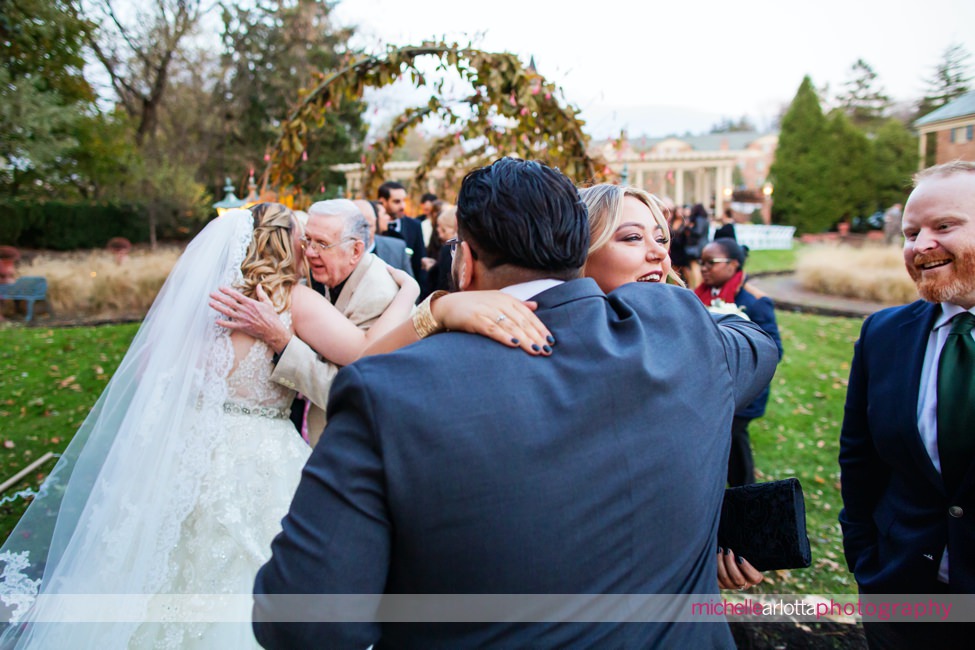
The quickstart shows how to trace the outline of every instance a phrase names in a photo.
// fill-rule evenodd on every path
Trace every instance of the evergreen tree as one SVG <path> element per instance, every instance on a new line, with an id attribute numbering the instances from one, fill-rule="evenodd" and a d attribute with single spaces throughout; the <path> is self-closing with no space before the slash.
<path id="1" fill-rule="evenodd" d="M 871 214 L 876 208 L 876 192 L 874 178 L 874 166 L 872 145 L 865 132 L 855 126 L 843 111 L 835 110 L 829 117 L 824 142 L 829 160 L 829 165 L 827 174 L 830 212 L 834 221 L 851 221 L 858 216 Z"/>
<path id="2" fill-rule="evenodd" d="M 924 96 L 918 105 L 917 118 L 921 117 L 937 109 L 970 90 L 970 84 L 972 79 L 969 62 L 971 55 L 961 44 L 955 43 L 946 48 L 942 56 L 942 60 L 936 65 L 929 78 L 925 80 L 927 88 Z"/>
<path id="3" fill-rule="evenodd" d="M 803 80 L 791 104 L 782 119 L 778 145 L 774 162 L 770 171 L 770 178 L 775 186 L 775 200 L 773 206 L 773 219 L 777 222 L 796 226 L 800 232 L 816 232 L 824 230 L 837 219 L 829 185 L 829 154 L 825 142 L 827 121 L 822 112 L 819 98 L 808 75 Z"/>
<path id="4" fill-rule="evenodd" d="M 343 66 L 353 54 L 346 46 L 353 30 L 334 27 L 331 18 L 332 4 L 311 0 L 287 0 L 280 2 L 257 2 L 252 6 L 224 7 L 224 80 L 217 89 L 225 116 L 223 147 L 210 169 L 210 183 L 222 182 L 223 176 L 237 177 L 241 169 L 263 170 L 265 149 L 279 136 L 281 125 L 298 99 L 300 90 L 314 88 L 332 72 Z M 367 131 L 361 116 L 365 106 L 360 102 L 346 102 L 326 115 L 326 123 L 308 134 L 306 156 L 294 180 L 306 194 L 317 194 L 323 185 L 333 188 L 344 182 L 344 175 L 330 170 L 333 164 L 358 161 L 360 155 L 359 146 Z"/>
<path id="5" fill-rule="evenodd" d="M 856 126 L 872 131 L 882 123 L 891 103 L 889 98 L 877 84 L 878 75 L 871 66 L 862 59 L 858 59 L 850 69 L 851 79 L 843 84 L 845 89 L 837 98 L 840 107 L 849 117 Z"/>
<path id="6" fill-rule="evenodd" d="M 917 138 L 899 120 L 889 119 L 878 129 L 873 143 L 874 157 L 874 172 L 877 206 L 884 209 L 896 203 L 903 203 L 910 191 L 912 174 L 918 169 L 918 149 Z"/>

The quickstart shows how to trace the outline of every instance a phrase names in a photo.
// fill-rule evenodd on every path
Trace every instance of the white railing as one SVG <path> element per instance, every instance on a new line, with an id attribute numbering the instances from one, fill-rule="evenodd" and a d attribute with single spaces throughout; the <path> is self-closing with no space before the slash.
<path id="1" fill-rule="evenodd" d="M 791 226 L 759 225 L 751 224 L 734 224 L 737 243 L 748 246 L 749 250 L 787 250 L 792 248 L 795 227 Z M 713 226 L 708 236 L 713 240 L 714 230 Z"/>

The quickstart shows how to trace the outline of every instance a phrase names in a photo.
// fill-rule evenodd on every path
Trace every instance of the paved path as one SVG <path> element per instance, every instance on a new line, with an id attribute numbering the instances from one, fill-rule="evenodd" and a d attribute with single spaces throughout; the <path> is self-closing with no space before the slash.
<path id="1" fill-rule="evenodd" d="M 752 276 L 749 282 L 772 298 L 777 309 L 781 309 L 835 316 L 862 318 L 876 311 L 893 305 L 815 293 L 802 288 L 793 273 Z"/>

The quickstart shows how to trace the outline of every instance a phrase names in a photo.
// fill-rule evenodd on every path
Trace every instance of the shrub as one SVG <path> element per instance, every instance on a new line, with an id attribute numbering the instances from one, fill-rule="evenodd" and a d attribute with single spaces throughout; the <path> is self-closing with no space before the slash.
<path id="1" fill-rule="evenodd" d="M 135 249 L 122 264 L 117 263 L 114 253 L 103 250 L 78 252 L 59 256 L 38 255 L 30 265 L 21 269 L 21 275 L 40 275 L 48 279 L 48 298 L 55 314 L 61 317 L 83 318 L 90 317 L 116 318 L 131 317 L 140 318 L 145 315 L 181 252 L 179 246 L 170 246 L 154 251 Z"/>
<path id="2" fill-rule="evenodd" d="M 800 253 L 796 269 L 797 277 L 804 288 L 814 292 L 855 298 L 889 304 L 904 304 L 918 299 L 915 285 L 905 269 L 901 249 L 891 247 L 873 247 L 855 248 L 842 245 L 832 246 L 810 246 Z"/>

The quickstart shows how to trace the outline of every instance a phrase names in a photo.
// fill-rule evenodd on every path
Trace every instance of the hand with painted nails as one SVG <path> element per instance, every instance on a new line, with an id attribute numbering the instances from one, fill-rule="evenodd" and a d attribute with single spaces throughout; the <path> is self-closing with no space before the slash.
<path id="1" fill-rule="evenodd" d="M 464 291 L 443 296 L 432 303 L 431 309 L 436 320 L 449 330 L 471 332 L 490 338 L 509 347 L 518 347 L 532 355 L 550 355 L 555 340 L 549 331 L 533 312 L 538 306 L 534 301 L 522 301 L 499 291 Z"/>
<path id="2" fill-rule="evenodd" d="M 756 569 L 743 557 L 736 557 L 732 549 L 718 547 L 718 584 L 723 589 L 732 589 L 740 591 L 758 584 L 764 580 L 763 574 Z"/>

